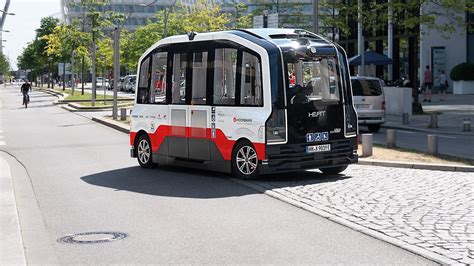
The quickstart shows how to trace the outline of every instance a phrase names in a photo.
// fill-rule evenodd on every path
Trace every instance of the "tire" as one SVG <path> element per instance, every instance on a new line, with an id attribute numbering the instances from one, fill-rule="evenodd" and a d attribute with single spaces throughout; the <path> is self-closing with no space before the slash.
<path id="1" fill-rule="evenodd" d="M 137 159 L 139 163 L 139 165 L 143 168 L 152 168 L 156 167 L 156 165 L 152 160 L 151 142 L 146 134 L 141 134 L 138 138 L 136 144 L 137 142 L 136 149 Z"/>
<path id="2" fill-rule="evenodd" d="M 344 171 L 348 166 L 349 165 L 344 165 L 340 166 L 330 167 L 322 168 L 318 169 L 324 174 L 333 175 L 338 174 Z"/>
<path id="3" fill-rule="evenodd" d="M 381 125 L 379 124 L 370 124 L 372 125 L 368 125 L 368 128 L 370 132 L 375 133 L 379 131 L 381 127 Z"/>
<path id="4" fill-rule="evenodd" d="M 234 148 L 232 154 L 232 172 L 235 177 L 241 179 L 255 179 L 259 177 L 258 170 L 258 157 L 255 149 L 253 145 L 248 141 L 240 141 Z"/>

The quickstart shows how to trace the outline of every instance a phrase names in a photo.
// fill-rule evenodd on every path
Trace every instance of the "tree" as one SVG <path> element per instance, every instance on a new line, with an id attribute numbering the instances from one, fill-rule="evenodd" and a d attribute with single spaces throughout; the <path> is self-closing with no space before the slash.
<path id="1" fill-rule="evenodd" d="M 65 62 L 69 62 L 75 55 L 80 57 L 89 55 L 88 48 L 90 41 L 90 35 L 84 32 L 78 30 L 76 26 L 72 24 L 68 25 L 62 24 L 56 27 L 55 27 L 52 33 L 42 38 L 47 41 L 47 48 L 46 46 L 47 55 L 57 59 L 58 61 Z M 63 91 L 65 88 L 65 83 L 63 78 Z"/>
<path id="2" fill-rule="evenodd" d="M 3 75 L 7 75 L 8 77 L 10 70 L 10 64 L 9 60 L 4 54 L 0 53 L 0 74 Z"/>
<path id="3" fill-rule="evenodd" d="M 37 83 L 38 67 L 36 50 L 34 46 L 33 42 L 29 42 L 17 59 L 19 69 L 27 70 L 31 70 L 30 75 L 28 78 L 36 83 Z"/>
<path id="4" fill-rule="evenodd" d="M 215 5 L 205 0 L 197 0 L 196 4 L 193 7 L 192 12 L 184 16 L 184 28 L 185 32 L 195 31 L 198 32 L 209 32 L 213 31 L 226 30 L 230 24 L 232 20 L 230 14 L 221 12 L 221 8 L 219 5 Z"/>

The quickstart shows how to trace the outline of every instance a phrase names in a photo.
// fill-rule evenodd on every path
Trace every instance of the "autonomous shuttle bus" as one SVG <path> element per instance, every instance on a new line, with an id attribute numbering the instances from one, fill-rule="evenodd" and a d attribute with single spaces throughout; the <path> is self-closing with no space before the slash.
<path id="1" fill-rule="evenodd" d="M 251 29 L 206 33 L 194 33 L 162 39 L 146 51 L 139 60 L 136 90 L 136 104 L 132 111 L 130 136 L 131 156 L 136 157 L 142 167 L 170 164 L 230 172 L 241 178 L 254 178 L 261 174 L 319 168 L 324 173 L 334 174 L 343 171 L 349 164 L 357 162 L 357 116 L 353 105 L 350 79 L 346 54 L 341 47 L 317 35 L 303 30 L 287 29 Z"/>

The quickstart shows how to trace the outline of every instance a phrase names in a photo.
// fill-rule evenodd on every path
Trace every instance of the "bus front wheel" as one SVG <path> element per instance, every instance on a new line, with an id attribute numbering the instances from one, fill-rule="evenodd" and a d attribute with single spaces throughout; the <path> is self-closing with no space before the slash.
<path id="1" fill-rule="evenodd" d="M 147 135 L 143 134 L 138 137 L 136 149 L 137 158 L 139 163 L 141 167 L 146 168 L 154 168 L 157 164 L 153 163 L 152 156 L 151 143 Z"/>
<path id="2" fill-rule="evenodd" d="M 343 165 L 341 166 L 330 167 L 322 168 L 318 169 L 324 174 L 326 174 L 333 175 L 338 174 L 344 171 L 348 166 L 349 165 Z"/>
<path id="3" fill-rule="evenodd" d="M 258 176 L 258 159 L 256 151 L 252 144 L 248 141 L 242 141 L 237 143 L 233 150 L 232 159 L 232 174 L 238 178 L 245 179 L 256 179 Z"/>

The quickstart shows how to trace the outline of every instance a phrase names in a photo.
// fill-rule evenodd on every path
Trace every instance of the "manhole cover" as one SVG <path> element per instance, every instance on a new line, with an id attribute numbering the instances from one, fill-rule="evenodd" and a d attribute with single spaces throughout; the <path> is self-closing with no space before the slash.
<path id="1" fill-rule="evenodd" d="M 123 239 L 128 236 L 126 233 L 118 232 L 84 232 L 86 233 L 81 233 L 69 235 L 62 237 L 57 240 L 59 243 L 82 244 L 93 244 L 110 242 Z"/>

